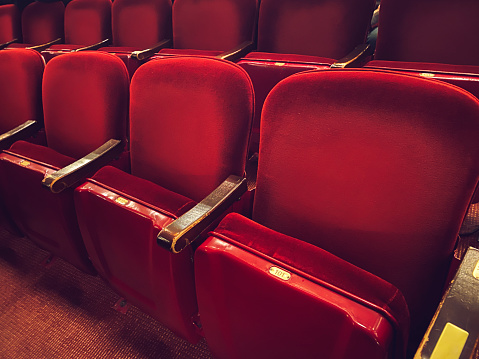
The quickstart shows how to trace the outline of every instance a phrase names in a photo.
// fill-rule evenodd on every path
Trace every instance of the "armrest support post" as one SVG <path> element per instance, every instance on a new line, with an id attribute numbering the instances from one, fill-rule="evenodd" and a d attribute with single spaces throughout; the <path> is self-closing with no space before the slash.
<path id="1" fill-rule="evenodd" d="M 119 156 L 123 149 L 121 140 L 111 139 L 87 155 L 71 164 L 45 177 L 42 181 L 42 185 L 47 188 L 53 193 L 58 193 L 70 187 L 87 176 L 92 174 L 115 158 Z"/>
<path id="2" fill-rule="evenodd" d="M 178 253 L 191 243 L 229 207 L 245 193 L 247 189 L 246 179 L 241 177 L 231 175 L 211 193 L 193 208 L 167 226 L 158 234 L 157 241 L 158 245 L 174 253 Z"/>
<path id="3" fill-rule="evenodd" d="M 9 148 L 12 144 L 18 140 L 27 138 L 31 136 L 39 130 L 40 126 L 37 121 L 29 120 L 11 130 L 1 135 L 0 136 L 0 151 Z"/>
<path id="4" fill-rule="evenodd" d="M 160 50 L 164 48 L 171 47 L 172 43 L 172 39 L 166 39 L 156 44 L 152 47 L 148 49 L 137 51 L 132 52 L 131 57 L 141 61 L 146 59 L 152 56 Z"/>

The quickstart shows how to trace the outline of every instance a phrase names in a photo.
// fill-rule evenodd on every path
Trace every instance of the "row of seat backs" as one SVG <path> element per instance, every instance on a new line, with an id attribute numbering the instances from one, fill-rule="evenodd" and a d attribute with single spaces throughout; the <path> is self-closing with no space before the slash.
<path id="1" fill-rule="evenodd" d="M 173 5 L 170 0 L 116 0 L 112 5 L 110 0 L 74 0 L 68 4 L 65 10 L 62 1 L 50 3 L 35 2 L 26 7 L 22 14 L 22 20 L 24 43 L 34 44 L 45 43 L 59 37 L 65 37 L 65 43 L 84 45 L 93 44 L 110 37 L 110 29 L 112 25 L 113 46 L 148 48 L 162 40 L 173 36 L 174 48 L 185 49 L 220 50 L 225 51 L 231 49 L 245 41 L 254 40 L 259 5 L 257 0 L 244 1 L 212 0 L 199 2 L 186 0 L 175 1 Z M 372 13 L 373 1 L 320 1 L 272 1 L 266 0 L 261 3 L 259 14 L 258 47 L 259 51 L 302 54 L 336 58 L 344 56 L 358 44 L 364 42 L 369 19 Z M 65 35 L 63 35 L 63 11 L 65 11 Z"/>
<path id="2" fill-rule="evenodd" d="M 267 99 L 263 116 L 257 190 L 255 197 L 253 220 L 272 229 L 294 237 L 288 254 L 277 259 L 295 266 L 303 262 L 304 252 L 295 250 L 298 239 L 318 246 L 390 282 L 399 288 L 406 298 L 412 318 L 413 342 L 420 336 L 438 301 L 460 224 L 478 180 L 477 145 L 475 139 L 478 123 L 478 100 L 469 94 L 452 86 L 434 81 L 375 71 L 345 71 L 335 70 L 295 75 L 279 84 Z M 69 254 L 90 237 L 90 258 L 98 257 L 96 267 L 120 293 L 127 294 L 143 308 L 149 309 L 142 298 L 157 298 L 158 290 L 148 286 L 162 279 L 169 286 L 191 294 L 193 281 L 177 282 L 175 266 L 157 271 L 148 265 L 156 255 L 166 255 L 152 242 L 159 229 L 152 220 L 153 234 L 148 230 L 140 247 L 138 240 L 120 240 L 122 225 L 128 227 L 133 214 L 126 214 L 125 220 L 87 205 L 80 210 L 83 222 L 94 221 L 97 225 L 79 234 L 63 233 L 56 221 L 74 223 L 65 227 L 75 232 L 76 212 L 67 212 L 68 219 L 61 219 L 56 208 L 72 208 L 72 193 L 57 198 L 32 183 L 40 183 L 45 173 L 41 163 L 49 163 L 50 171 L 68 164 L 110 137 L 123 137 L 128 89 L 128 75 L 122 62 L 114 56 L 100 53 L 77 53 L 51 60 L 44 75 L 44 109 L 48 149 L 19 142 L 2 155 L 2 194 L 23 230 L 41 245 L 81 267 Z M 200 58 L 177 58 L 149 62 L 133 77 L 130 126 L 132 174 L 197 202 L 229 172 L 241 174 L 244 169 L 247 129 L 251 120 L 253 94 L 250 79 L 236 65 L 219 60 Z M 214 351 L 226 350 L 224 344 L 238 339 L 232 349 L 244 342 L 237 336 L 223 338 L 231 333 L 207 318 L 226 318 L 239 308 L 226 307 L 227 299 L 215 312 L 205 311 L 203 317 L 206 335 Z M 146 203 L 153 218 L 173 194 L 141 182 L 149 191 L 134 190 L 127 186 L 131 179 L 114 186 L 117 191 L 137 194 L 126 197 Z M 185 337 L 193 338 L 194 329 L 187 322 L 197 302 L 191 296 L 176 304 L 176 311 L 165 311 L 184 326 L 167 323 Z M 181 257 L 165 256 L 192 274 L 190 251 Z M 118 129 L 105 133 L 94 145 L 90 138 L 107 115 L 106 127 Z M 34 176 L 22 177 L 27 170 L 22 162 L 26 158 L 38 167 Z M 149 312 L 160 320 L 166 309 L 154 301 Z M 273 245 L 273 239 L 254 249 L 268 255 Z M 223 103 L 229 92 L 242 100 L 230 106 Z M 207 281 L 197 277 L 198 292 L 205 293 L 202 286 L 211 281 L 209 272 Z M 147 274 L 152 281 L 143 287 L 137 278 Z M 204 182 L 218 165 L 221 169 L 214 180 Z M 79 239 L 65 251 L 63 245 L 71 237 Z M 32 56 L 30 50 L 8 50 L 1 57 L 24 51 Z M 231 118 L 237 118 L 242 129 L 233 128 Z M 237 155 L 230 154 L 231 143 L 237 143 Z M 95 179 L 101 185 L 103 177 L 120 178 L 114 173 Z M 237 86 L 230 80 L 235 76 L 241 79 Z M 251 231 L 246 247 L 257 234 Z M 220 122 L 207 126 L 219 114 Z M 180 305 L 189 302 L 186 314 Z M 240 167 L 224 167 L 224 161 Z M 137 288 L 137 293 L 127 290 L 128 286 Z M 158 193 L 156 199 L 149 198 L 150 193 Z M 354 294 L 359 288 L 345 288 Z M 42 237 L 56 243 L 50 245 Z"/>

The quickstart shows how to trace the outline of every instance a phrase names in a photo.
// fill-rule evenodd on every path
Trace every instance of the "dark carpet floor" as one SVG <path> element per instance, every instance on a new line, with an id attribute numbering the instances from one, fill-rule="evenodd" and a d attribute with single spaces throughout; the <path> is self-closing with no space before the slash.
<path id="1" fill-rule="evenodd" d="M 47 252 L 39 249 L 28 240 L 14 236 L 0 228 L 0 359 L 45 358 L 51 359 L 62 358 L 120 358 L 203 359 L 212 358 L 205 342 L 201 341 L 196 345 L 192 345 L 176 336 L 157 322 L 134 307 L 130 307 L 126 314 L 121 314 L 112 308 L 119 298 L 100 278 L 86 275 L 62 260 L 58 259 L 47 265 L 42 264 L 48 256 Z"/>

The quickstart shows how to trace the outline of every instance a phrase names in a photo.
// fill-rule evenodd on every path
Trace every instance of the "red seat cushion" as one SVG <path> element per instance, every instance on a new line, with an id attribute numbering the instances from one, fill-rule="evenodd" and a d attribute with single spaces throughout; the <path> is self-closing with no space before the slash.
<path id="1" fill-rule="evenodd" d="M 319 248 L 264 227 L 235 213 L 226 216 L 208 240 L 197 249 L 195 260 L 198 298 L 201 316 L 207 340 L 212 346 L 212 352 L 220 357 L 244 358 L 254 354 L 262 357 L 266 354 L 276 357 L 332 357 L 348 357 L 358 352 L 369 358 L 381 358 L 393 347 L 398 358 L 404 356 L 409 326 L 409 314 L 405 300 L 397 288 L 377 277 Z M 279 279 L 271 274 L 274 269 L 279 269 L 290 276 Z M 342 312 L 347 319 L 341 319 L 341 314 L 331 323 L 333 313 Z M 373 328 L 367 324 L 371 315 L 375 318 Z M 315 320 L 314 329 L 310 326 L 311 320 Z M 328 314 L 318 315 L 324 309 Z M 240 297 L 246 303 L 240 304 Z M 271 310 L 278 307 L 284 310 Z"/>

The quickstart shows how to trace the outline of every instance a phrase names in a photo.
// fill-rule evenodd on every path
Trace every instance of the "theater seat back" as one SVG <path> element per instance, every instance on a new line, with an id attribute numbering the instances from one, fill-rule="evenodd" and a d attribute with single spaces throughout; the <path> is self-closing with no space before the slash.
<path id="1" fill-rule="evenodd" d="M 106 39 L 111 38 L 111 0 L 74 0 L 69 3 L 65 10 L 65 43 L 79 45 L 90 45 L 95 44 Z"/>
<path id="2" fill-rule="evenodd" d="M 443 0 L 437 1 L 423 0 L 419 1 L 411 0 L 381 0 L 379 27 L 375 58 L 379 60 L 384 60 L 418 62 L 428 62 L 461 65 L 479 65 L 479 48 L 478 44 L 479 24 L 477 20 L 479 12 L 479 3 L 473 0 L 451 1 Z"/>
<path id="3" fill-rule="evenodd" d="M 75 158 L 79 158 L 89 153 L 111 139 L 126 140 L 126 123 L 128 100 L 128 93 L 124 93 L 128 85 L 128 77 L 122 76 L 127 72 L 121 61 L 115 56 L 111 54 L 92 52 L 73 53 L 56 57 L 50 61 L 44 73 L 43 94 L 43 102 L 46 134 L 48 146 L 59 153 Z"/>
<path id="4" fill-rule="evenodd" d="M 115 0 L 112 6 L 112 20 L 113 42 L 114 46 L 127 47 L 135 47 L 139 49 L 146 49 L 167 38 L 171 38 L 171 0 Z"/>
<path id="5" fill-rule="evenodd" d="M 37 51 L 26 49 L 13 49 L 6 51 L 0 51 L 0 133 L 4 133 L 23 123 L 28 120 L 36 120 L 41 122 L 43 117 L 42 111 L 41 96 L 42 77 L 45 64 L 41 55 Z"/>
<path id="6" fill-rule="evenodd" d="M 437 81 L 390 73 L 357 71 L 311 72 L 292 76 L 280 83 L 269 95 L 262 114 L 258 178 L 253 217 L 259 223 L 280 232 L 316 245 L 393 284 L 405 295 L 411 314 L 411 328 L 422 335 L 439 301 L 461 223 L 478 180 L 479 170 L 479 144 L 477 140 L 479 105 L 477 99 L 462 89 Z"/>
<path id="7" fill-rule="evenodd" d="M 254 34 L 258 4 L 258 0 L 176 0 L 173 5 L 173 35 L 174 47 L 178 49 L 188 49 L 209 50 L 226 51 L 232 49 L 246 41 L 252 41 Z"/>
<path id="8" fill-rule="evenodd" d="M 21 33 L 20 16 L 20 12 L 16 5 L 12 4 L 0 5 L 0 44 L 5 43 L 12 40 L 16 38 L 20 40 L 22 35 Z"/>
<path id="9" fill-rule="evenodd" d="M 264 52 L 320 56 L 328 58 L 338 59 L 346 55 L 358 45 L 364 42 L 375 2 L 370 0 L 344 0 L 340 1 L 332 0 L 261 0 L 258 27 L 258 50 Z"/>
<path id="10" fill-rule="evenodd" d="M 36 45 L 47 43 L 58 38 L 64 38 L 64 15 L 65 7 L 62 1 L 56 1 L 48 3 L 40 2 L 33 2 L 27 6 L 23 10 L 21 19 L 22 25 L 23 42 L 27 44 Z"/>

